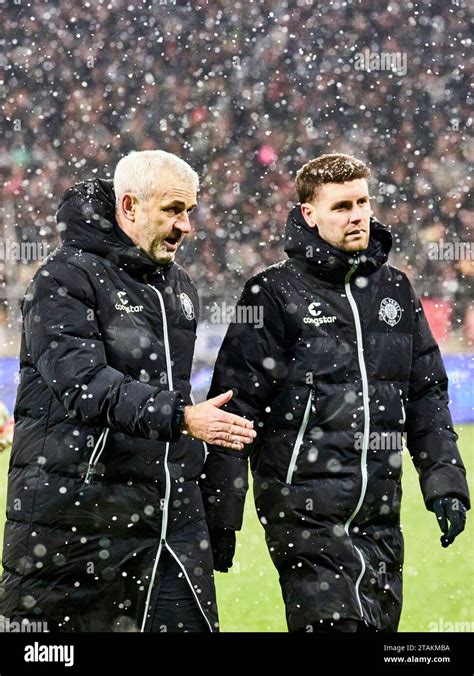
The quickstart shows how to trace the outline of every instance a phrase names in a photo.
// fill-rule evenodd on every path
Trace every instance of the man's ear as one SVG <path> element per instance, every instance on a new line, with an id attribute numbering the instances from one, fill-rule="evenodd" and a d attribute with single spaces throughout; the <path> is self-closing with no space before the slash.
<path id="1" fill-rule="evenodd" d="M 309 203 L 304 202 L 301 206 L 301 212 L 307 224 L 311 228 L 316 228 L 316 223 L 314 211 L 314 206 Z"/>
<path id="2" fill-rule="evenodd" d="M 120 211 L 122 216 L 128 220 L 135 221 L 137 198 L 133 193 L 124 193 L 121 198 L 120 203 Z"/>

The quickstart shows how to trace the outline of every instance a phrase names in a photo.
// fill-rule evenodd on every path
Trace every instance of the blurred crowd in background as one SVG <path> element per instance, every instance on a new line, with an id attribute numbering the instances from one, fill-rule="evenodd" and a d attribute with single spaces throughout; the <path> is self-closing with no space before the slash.
<path id="1" fill-rule="evenodd" d="M 380 3 L 361 0 L 310 1 L 160 0 L 136 3 L 119 0 L 82 2 L 2 3 L 2 33 L 0 55 L 0 98 L 2 109 L 0 143 L 0 218 L 4 239 L 57 246 L 55 211 L 62 193 L 75 182 L 96 176 L 111 177 L 119 157 L 131 151 L 160 148 L 183 156 L 201 175 L 199 206 L 192 216 L 193 232 L 177 258 L 193 277 L 202 296 L 204 320 L 214 300 L 234 302 L 246 278 L 283 257 L 285 216 L 296 198 L 293 182 L 296 170 L 307 160 L 325 152 L 348 152 L 367 162 L 372 170 L 371 188 L 373 209 L 379 220 L 392 225 L 395 241 L 391 262 L 407 272 L 424 298 L 441 341 L 456 335 L 456 346 L 470 346 L 474 337 L 474 317 L 469 307 L 474 273 L 471 260 L 436 260 L 429 256 L 429 243 L 470 242 L 469 221 L 473 201 L 469 193 L 469 166 L 474 158 L 468 88 L 474 66 L 468 55 L 471 35 L 467 2 L 442 0 Z M 2 354 L 17 354 L 20 301 L 38 260 L 0 261 L 0 322 Z M 406 75 L 385 69 L 355 67 L 362 53 L 406 54 Z"/>

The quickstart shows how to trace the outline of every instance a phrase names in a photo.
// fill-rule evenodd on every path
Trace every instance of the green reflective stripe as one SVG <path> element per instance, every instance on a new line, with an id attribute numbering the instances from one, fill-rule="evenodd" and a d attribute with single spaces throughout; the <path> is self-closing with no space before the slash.
<path id="1" fill-rule="evenodd" d="M 303 439 L 308 423 L 311 410 L 311 406 L 314 394 L 313 390 L 311 390 L 307 402 L 302 423 L 297 435 L 287 472 L 286 483 L 291 484 L 299 452 Z"/>

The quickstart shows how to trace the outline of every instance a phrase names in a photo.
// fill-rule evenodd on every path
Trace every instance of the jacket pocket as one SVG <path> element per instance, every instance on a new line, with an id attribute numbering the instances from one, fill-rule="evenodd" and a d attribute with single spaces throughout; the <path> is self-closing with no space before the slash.
<path id="1" fill-rule="evenodd" d="M 109 428 L 104 428 L 97 441 L 91 454 L 87 470 L 85 475 L 84 482 L 86 484 L 90 484 L 94 474 L 95 474 L 97 464 L 105 447 L 107 439 L 109 432 Z"/>
<path id="2" fill-rule="evenodd" d="M 293 477 L 299 453 L 303 440 L 312 410 L 314 401 L 314 390 L 311 390 L 308 397 L 302 421 L 298 431 L 296 439 L 292 452 L 287 472 L 286 481 L 287 484 L 291 484 Z"/>

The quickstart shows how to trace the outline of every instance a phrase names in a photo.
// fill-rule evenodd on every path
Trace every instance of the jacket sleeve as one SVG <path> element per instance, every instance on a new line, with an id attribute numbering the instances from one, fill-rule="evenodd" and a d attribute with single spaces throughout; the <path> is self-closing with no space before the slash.
<path id="1" fill-rule="evenodd" d="M 224 527 L 239 530 L 242 525 L 245 499 L 248 487 L 248 455 L 258 451 L 259 441 L 259 432 L 262 427 L 262 414 L 271 400 L 271 392 L 277 381 L 285 372 L 284 350 L 285 338 L 282 310 L 276 297 L 260 283 L 250 280 L 245 286 L 236 308 L 236 319 L 246 320 L 231 323 L 218 355 L 208 397 L 209 399 L 232 388 L 235 396 L 222 409 L 254 421 L 257 438 L 241 452 L 210 445 L 208 454 L 200 483 L 209 527 Z"/>
<path id="2" fill-rule="evenodd" d="M 465 471 L 456 442 L 458 437 L 454 429 L 449 407 L 448 388 L 448 379 L 438 346 L 432 334 L 419 299 L 412 287 L 411 291 L 413 311 L 413 348 L 406 421 L 407 446 L 419 476 L 420 484 L 426 507 L 432 511 L 432 503 L 438 497 L 449 495 L 458 497 L 468 509 L 470 504 Z"/>
<path id="3" fill-rule="evenodd" d="M 150 439 L 173 440 L 173 415 L 180 393 L 167 391 L 139 382 L 107 364 L 106 351 L 97 321 L 97 313 L 101 310 L 95 306 L 95 292 L 85 272 L 74 264 L 59 263 L 41 267 L 27 291 L 22 303 L 24 331 L 28 359 L 66 410 L 69 417 L 83 423 L 106 426 L 130 435 Z"/>

